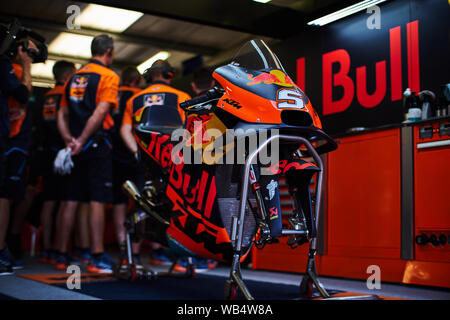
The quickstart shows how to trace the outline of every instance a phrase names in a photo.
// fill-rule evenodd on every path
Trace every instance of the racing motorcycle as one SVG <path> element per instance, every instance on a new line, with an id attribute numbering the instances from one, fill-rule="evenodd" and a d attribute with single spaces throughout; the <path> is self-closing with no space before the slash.
<path id="1" fill-rule="evenodd" d="M 335 150 L 338 146 L 322 129 L 321 122 L 309 99 L 287 74 L 275 53 L 261 40 L 251 40 L 241 48 L 230 64 L 217 68 L 212 74 L 219 85 L 202 96 L 184 102 L 179 106 L 186 112 L 186 121 L 181 122 L 176 106 L 145 105 L 134 113 L 133 131 L 139 147 L 140 159 L 147 167 L 151 179 L 140 191 L 132 181 L 126 181 L 123 187 L 142 210 L 130 215 L 127 220 L 128 232 L 129 265 L 132 265 L 130 243 L 139 233 L 168 247 L 177 257 L 201 257 L 231 264 L 230 274 L 224 285 L 225 299 L 235 299 L 240 289 L 246 299 L 254 299 L 242 278 L 241 265 L 253 246 L 260 248 L 278 242 L 278 238 L 286 236 L 291 247 L 309 243 L 309 252 L 306 272 L 300 285 L 300 293 L 306 297 L 312 297 L 314 285 L 323 297 L 330 297 L 317 278 L 315 259 L 324 167 L 320 155 Z M 279 184 L 282 177 L 286 179 L 294 209 L 287 219 L 288 225 L 282 223 Z M 144 219 L 148 227 L 140 233 L 138 226 Z M 309 189 L 314 176 L 316 183 L 315 193 Z M 159 101 L 162 97 L 150 97 L 145 101 Z"/>

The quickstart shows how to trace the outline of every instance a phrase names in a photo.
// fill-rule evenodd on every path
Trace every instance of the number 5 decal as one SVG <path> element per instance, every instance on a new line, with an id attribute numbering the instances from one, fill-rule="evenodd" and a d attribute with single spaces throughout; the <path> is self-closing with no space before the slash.
<path id="1" fill-rule="evenodd" d="M 282 108 L 293 108 L 302 109 L 305 107 L 302 93 L 296 90 L 288 89 L 280 89 L 277 93 L 277 107 L 281 109 Z"/>

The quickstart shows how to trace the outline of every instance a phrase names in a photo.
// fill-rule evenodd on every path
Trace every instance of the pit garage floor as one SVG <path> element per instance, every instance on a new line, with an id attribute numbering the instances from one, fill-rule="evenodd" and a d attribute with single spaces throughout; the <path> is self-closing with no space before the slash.
<path id="1" fill-rule="evenodd" d="M 151 280 L 142 279 L 132 282 L 116 279 L 112 276 L 87 274 L 82 271 L 80 289 L 68 289 L 66 281 L 69 274 L 61 271 L 56 271 L 53 266 L 40 264 L 37 258 L 27 258 L 25 262 L 25 269 L 16 271 L 14 275 L 0 276 L 0 300 L 7 299 L 34 300 L 223 300 L 223 287 L 229 272 L 228 267 L 220 265 L 216 268 L 203 273 L 198 273 L 195 279 L 183 279 L 162 277 Z M 367 288 L 366 281 L 320 277 L 319 279 L 332 296 L 347 295 L 351 293 L 358 295 L 376 295 L 383 299 L 432 300 L 450 300 L 450 290 L 441 288 L 421 287 L 381 282 L 381 290 L 371 290 Z M 298 288 L 302 276 L 297 274 L 242 269 L 244 280 L 256 299 L 271 300 L 290 300 L 299 299 Z M 166 271 L 168 267 L 161 267 L 151 266 L 154 271 Z M 320 298 L 317 291 L 312 298 Z M 238 299 L 243 299 L 243 295 L 239 294 Z"/>

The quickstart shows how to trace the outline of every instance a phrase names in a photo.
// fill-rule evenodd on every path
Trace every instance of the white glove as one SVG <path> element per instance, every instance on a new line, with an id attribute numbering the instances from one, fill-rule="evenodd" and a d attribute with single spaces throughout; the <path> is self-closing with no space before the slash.
<path id="1" fill-rule="evenodd" d="M 71 173 L 71 170 L 74 165 L 74 164 L 71 158 L 71 148 L 67 148 L 69 149 L 61 149 L 58 153 L 55 159 L 54 164 L 54 171 L 56 174 L 63 175 L 67 175 Z"/>

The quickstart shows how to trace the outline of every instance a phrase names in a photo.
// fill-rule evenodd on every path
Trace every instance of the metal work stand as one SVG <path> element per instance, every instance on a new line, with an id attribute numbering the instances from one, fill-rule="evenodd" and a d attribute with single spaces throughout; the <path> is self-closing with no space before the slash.
<path id="1" fill-rule="evenodd" d="M 188 258 L 188 265 L 185 273 L 175 273 L 174 269 L 177 263 L 176 259 L 167 272 L 157 272 L 149 268 L 145 268 L 142 270 L 137 270 L 132 261 L 132 250 L 130 234 L 128 230 L 126 234 L 127 256 L 127 266 L 121 265 L 117 268 L 115 273 L 118 278 L 127 279 L 133 281 L 137 279 L 154 279 L 157 277 L 167 276 L 185 278 L 195 278 L 195 268 L 192 261 L 192 258 Z M 148 215 L 151 216 L 164 225 L 169 226 L 170 222 L 165 219 L 153 210 L 155 204 L 141 194 L 135 184 L 131 181 L 127 180 L 123 185 L 123 189 L 141 206 Z M 142 220 L 144 220 L 149 216 L 139 218 L 135 216 L 133 219 L 135 224 Z"/>
<path id="2" fill-rule="evenodd" d="M 132 260 L 132 253 L 131 240 L 129 232 L 126 233 L 127 251 L 127 265 L 120 264 L 115 271 L 116 278 L 132 281 L 140 279 L 155 279 L 159 277 L 191 278 L 195 278 L 196 276 L 195 266 L 194 265 L 191 257 L 188 257 L 188 265 L 184 273 L 177 273 L 173 271 L 178 261 L 178 258 L 174 261 L 167 272 L 158 272 L 153 270 L 149 268 L 145 268 L 141 270 L 137 269 Z"/>
<path id="3" fill-rule="evenodd" d="M 226 282 L 224 291 L 226 299 L 233 299 L 237 297 L 237 289 L 239 288 L 247 300 L 252 300 L 254 299 L 244 282 L 242 278 L 240 263 L 244 227 L 245 211 L 248 193 L 248 185 L 251 165 L 256 156 L 273 141 L 278 140 L 298 142 L 302 143 L 313 157 L 319 168 L 316 190 L 315 215 L 316 230 L 318 230 L 318 226 L 322 188 L 323 176 L 323 164 L 319 155 L 309 141 L 303 137 L 283 135 L 274 135 L 267 140 L 252 153 L 247 159 L 244 170 L 244 174 L 241 183 L 241 195 L 238 219 L 233 220 L 231 240 L 234 244 L 234 254 L 229 278 Z M 316 235 L 311 241 L 310 246 L 306 272 L 300 285 L 300 292 L 305 296 L 312 297 L 313 285 L 318 289 L 323 298 L 329 298 L 330 296 L 318 279 L 316 269 L 315 258 L 317 243 Z M 308 231 L 302 230 L 282 229 L 282 236 L 293 235 L 303 235 Z"/>

